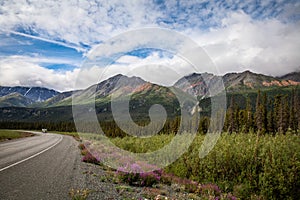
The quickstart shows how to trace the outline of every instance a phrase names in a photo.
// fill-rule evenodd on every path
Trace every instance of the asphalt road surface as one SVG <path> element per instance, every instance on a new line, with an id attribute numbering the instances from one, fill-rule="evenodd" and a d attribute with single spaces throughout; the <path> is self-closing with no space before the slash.
<path id="1" fill-rule="evenodd" d="M 0 200 L 13 199 L 32 199 L 36 200 L 41 199 L 70 199 L 69 192 L 71 188 L 73 188 L 76 177 L 80 176 L 80 172 L 77 167 L 80 162 L 80 156 L 76 141 L 71 137 L 47 133 L 45 134 L 37 133 L 37 136 L 9 141 L 3 142 L 0 143 Z"/>

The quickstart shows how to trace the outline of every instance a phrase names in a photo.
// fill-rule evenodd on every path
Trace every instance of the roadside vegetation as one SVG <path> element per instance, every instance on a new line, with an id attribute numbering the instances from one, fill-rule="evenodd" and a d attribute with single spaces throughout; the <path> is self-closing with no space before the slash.
<path id="1" fill-rule="evenodd" d="M 166 178 L 172 184 L 176 183 L 183 185 L 184 191 L 194 194 L 201 199 L 226 199 L 230 198 L 249 199 L 298 199 L 300 192 L 300 139 L 299 135 L 300 123 L 300 107 L 299 94 L 293 89 L 289 95 L 279 94 L 269 98 L 265 93 L 258 92 L 255 99 L 245 98 L 245 107 L 239 107 L 237 103 L 241 99 L 236 99 L 231 95 L 224 126 L 224 132 L 211 152 L 203 159 L 199 159 L 199 151 L 209 126 L 210 117 L 202 117 L 199 126 L 199 133 L 187 152 L 175 162 L 158 172 L 146 173 L 136 173 L 135 169 L 140 168 L 135 163 L 131 170 L 126 173 L 121 170 L 117 170 L 117 176 L 121 182 L 125 182 L 130 185 L 147 186 L 152 186 L 159 183 L 167 183 Z M 178 119 L 174 121 L 169 121 L 163 130 L 156 136 L 149 138 L 139 138 L 127 136 L 112 122 L 102 126 L 112 142 L 120 148 L 131 152 L 142 153 L 151 152 L 159 149 L 173 139 L 177 129 Z M 86 162 L 100 163 L 106 155 L 98 154 L 96 158 L 87 152 L 82 159 Z M 201 191 L 203 186 L 208 184 L 210 189 L 208 198 Z"/>
<path id="2" fill-rule="evenodd" d="M 297 199 L 300 192 L 300 140 L 299 136 L 292 133 L 271 135 L 266 134 L 262 135 L 257 138 L 257 134 L 233 134 L 223 133 L 213 150 L 203 159 L 199 159 L 199 149 L 204 139 L 204 135 L 197 136 L 187 152 L 171 165 L 159 171 L 143 173 L 135 173 L 139 165 L 129 166 L 132 168 L 130 172 L 124 172 L 120 169 L 111 174 L 119 181 L 127 184 L 131 186 L 154 187 L 158 184 L 166 184 L 171 186 L 178 185 L 179 190 L 194 195 L 195 199 Z M 172 136 L 168 134 L 162 134 L 146 140 L 148 142 L 142 141 L 145 139 L 131 137 L 117 138 L 110 140 L 123 149 L 133 152 L 146 153 L 151 147 L 151 150 L 157 149 L 164 145 L 166 141 L 170 141 Z M 85 148 L 83 144 L 79 146 L 82 151 L 83 161 L 101 165 L 101 155 L 95 159 Z"/>
<path id="3" fill-rule="evenodd" d="M 9 130 L 0 130 L 0 141 L 10 140 L 19 138 L 28 137 L 34 136 L 34 134 L 26 132 L 19 131 Z"/>
<path id="4" fill-rule="evenodd" d="M 78 141 L 80 141 L 80 137 L 78 133 L 76 132 L 68 132 L 54 131 L 50 131 L 50 133 L 58 134 L 71 136 L 72 137 Z"/>
<path id="5" fill-rule="evenodd" d="M 69 193 L 70 196 L 72 200 L 86 200 L 88 196 L 90 191 L 86 189 L 71 189 Z"/>

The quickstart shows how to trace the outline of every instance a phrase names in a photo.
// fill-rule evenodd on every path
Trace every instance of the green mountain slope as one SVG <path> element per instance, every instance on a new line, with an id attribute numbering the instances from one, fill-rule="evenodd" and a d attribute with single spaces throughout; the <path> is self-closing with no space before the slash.
<path id="1" fill-rule="evenodd" d="M 10 93 L 10 94 L 0 97 L 0 107 L 25 107 L 30 105 L 34 102 L 32 100 L 18 93 Z"/>
<path id="2" fill-rule="evenodd" d="M 285 96 L 286 95 L 290 98 L 292 94 L 292 91 L 295 90 L 299 97 L 300 99 L 300 87 L 298 86 L 286 86 L 284 87 L 272 87 L 268 88 L 268 87 L 256 89 L 240 91 L 226 92 L 227 106 L 229 108 L 231 99 L 233 98 L 236 105 L 241 109 L 245 109 L 246 107 L 247 98 L 250 98 L 250 102 L 253 110 L 253 113 L 256 104 L 256 100 L 258 92 L 258 90 L 260 90 L 262 94 L 266 94 L 268 103 L 271 99 L 273 102 L 276 95 L 281 95 Z M 209 97 L 200 101 L 200 106 L 202 109 L 202 113 L 205 115 L 209 115 L 209 114 L 211 110 L 211 101 Z"/>

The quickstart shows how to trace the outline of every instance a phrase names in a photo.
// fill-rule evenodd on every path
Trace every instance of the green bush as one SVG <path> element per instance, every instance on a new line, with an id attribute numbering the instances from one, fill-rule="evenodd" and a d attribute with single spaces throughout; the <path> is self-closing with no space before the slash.
<path id="1" fill-rule="evenodd" d="M 199 159 L 198 155 L 200 143 L 198 137 L 195 141 L 187 153 L 166 169 L 167 172 L 173 173 L 178 176 L 189 178 L 199 182 L 212 182 L 218 184 L 225 192 L 234 192 L 234 195 L 244 199 L 250 199 L 253 195 L 265 197 L 267 199 L 296 199 L 299 192 L 300 180 L 299 176 L 300 164 L 300 141 L 299 136 L 293 135 L 279 135 L 273 136 L 267 135 L 261 136 L 258 141 L 256 135 L 252 134 L 237 134 L 231 135 L 227 134 L 223 134 L 214 148 L 204 159 Z M 188 169 L 189 173 L 182 173 L 182 168 Z"/>
<path id="2" fill-rule="evenodd" d="M 140 186 L 152 186 L 160 181 L 161 177 L 161 171 L 143 172 L 141 167 L 137 164 L 133 164 L 128 168 L 130 169 L 120 168 L 118 169 L 116 173 L 116 174 L 120 181 L 127 183 L 131 185 Z"/>
<path id="3" fill-rule="evenodd" d="M 221 190 L 227 193 L 231 193 L 241 199 L 297 199 L 300 189 L 300 179 L 299 175 L 300 169 L 300 139 L 299 135 L 288 134 L 284 135 L 278 134 L 274 136 L 270 135 L 262 135 L 258 138 L 256 134 L 230 134 L 224 133 L 219 139 L 213 150 L 203 159 L 199 159 L 199 151 L 205 136 L 201 134 L 197 136 L 187 152 L 182 155 L 177 161 L 164 169 L 165 172 L 182 178 L 186 178 L 204 184 L 213 183 L 219 186 Z M 122 148 L 134 152 L 147 152 L 159 149 L 172 140 L 173 135 L 160 135 L 145 139 L 129 137 L 112 139 L 112 141 Z"/>

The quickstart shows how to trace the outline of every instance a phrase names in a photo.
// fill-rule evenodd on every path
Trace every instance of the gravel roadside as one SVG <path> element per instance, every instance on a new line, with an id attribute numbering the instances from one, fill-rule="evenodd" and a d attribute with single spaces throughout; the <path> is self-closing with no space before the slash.
<path id="1" fill-rule="evenodd" d="M 168 185 L 162 184 L 158 184 L 152 187 L 139 187 L 131 186 L 125 183 L 121 183 L 116 179 L 114 175 L 114 171 L 110 170 L 104 166 L 87 163 L 81 161 L 82 156 L 78 147 L 78 157 L 76 161 L 77 165 L 77 170 L 80 174 L 77 175 L 74 184 L 73 188 L 75 193 L 79 196 L 83 197 L 86 191 L 89 192 L 86 199 L 91 200 L 121 200 L 128 199 L 140 200 L 153 199 L 157 200 L 164 199 L 164 200 L 171 199 L 175 200 L 176 199 L 202 199 L 192 194 L 185 192 L 183 187 L 177 184 Z"/>

